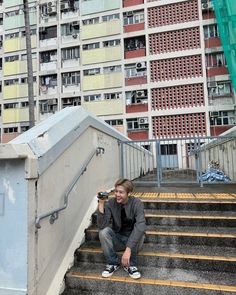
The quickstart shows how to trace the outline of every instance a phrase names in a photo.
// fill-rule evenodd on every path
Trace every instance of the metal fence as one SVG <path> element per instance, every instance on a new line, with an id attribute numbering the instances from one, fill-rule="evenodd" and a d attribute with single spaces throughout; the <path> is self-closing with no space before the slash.
<path id="1" fill-rule="evenodd" d="M 127 141 L 121 142 L 121 152 L 122 176 L 127 178 L 134 179 L 138 182 L 146 182 L 160 185 L 166 183 L 198 183 L 202 185 L 205 183 L 236 183 L 236 136 L 229 137 L 203 137 L 185 138 L 163 139 L 140 141 Z M 134 171 L 138 172 L 138 178 Z M 139 151 L 144 151 L 143 153 Z"/>

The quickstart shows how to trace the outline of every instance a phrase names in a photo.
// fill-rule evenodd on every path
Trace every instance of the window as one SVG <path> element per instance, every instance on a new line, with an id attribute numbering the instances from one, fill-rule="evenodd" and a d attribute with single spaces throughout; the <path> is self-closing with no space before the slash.
<path id="1" fill-rule="evenodd" d="M 40 78 L 41 84 L 41 86 L 52 87 L 53 89 L 56 85 L 57 87 L 57 77 L 56 75 L 52 75 L 50 76 L 43 76 Z"/>
<path id="2" fill-rule="evenodd" d="M 83 70 L 84 76 L 88 76 L 93 75 L 100 74 L 100 68 L 95 68 L 93 69 L 84 70 L 84 72 Z"/>
<path id="3" fill-rule="evenodd" d="M 118 39 L 114 40 L 104 41 L 103 43 L 103 47 L 112 47 L 120 45 L 120 40 Z"/>
<path id="4" fill-rule="evenodd" d="M 99 23 L 99 17 L 95 17 L 97 18 L 94 18 L 83 20 L 83 25 L 90 25 Z"/>
<path id="5" fill-rule="evenodd" d="M 113 99 L 117 99 L 121 98 L 121 92 L 117 92 L 115 93 L 105 93 L 104 95 L 104 99 L 108 100 Z"/>
<path id="6" fill-rule="evenodd" d="M 104 67 L 103 70 L 104 75 L 105 74 L 115 72 L 121 72 L 121 66 L 111 66 L 107 67 Z"/>
<path id="7" fill-rule="evenodd" d="M 140 76 L 145 76 L 146 74 L 146 68 L 142 68 L 141 70 L 139 69 L 137 70 L 136 64 L 132 64 L 134 65 L 129 65 L 125 67 L 125 78 L 130 78 Z"/>
<path id="8" fill-rule="evenodd" d="M 8 104 L 4 104 L 4 109 L 10 109 L 17 108 L 18 107 L 18 103 L 6 103 Z"/>
<path id="9" fill-rule="evenodd" d="M 99 101 L 103 98 L 101 98 L 101 94 L 95 94 L 93 95 L 88 95 L 84 96 L 84 101 L 86 102 Z"/>
<path id="10" fill-rule="evenodd" d="M 57 52 L 55 49 L 54 51 L 42 52 L 40 54 L 40 63 L 47 63 L 55 61 L 57 61 Z"/>
<path id="11" fill-rule="evenodd" d="M 68 73 L 62 73 L 62 82 L 63 86 L 72 85 L 79 85 L 80 83 L 80 72 L 72 72 Z"/>
<path id="12" fill-rule="evenodd" d="M 210 38 L 217 37 L 219 36 L 218 31 L 218 29 L 217 24 L 211 24 L 213 25 L 204 26 L 204 38 L 206 39 Z"/>
<path id="13" fill-rule="evenodd" d="M 27 54 L 22 54 L 21 56 L 21 60 L 27 60 Z M 32 53 L 31 55 L 32 59 L 36 59 L 37 58 L 36 53 Z"/>
<path id="14" fill-rule="evenodd" d="M 211 96 L 217 96 L 230 95 L 232 92 L 231 82 L 227 81 L 225 82 L 209 82 L 208 85 L 208 95 Z"/>
<path id="15" fill-rule="evenodd" d="M 122 119 L 119 119 L 115 120 L 106 120 L 105 122 L 110 125 L 113 126 L 123 125 L 123 120 Z"/>
<path id="16" fill-rule="evenodd" d="M 213 116 L 210 112 L 210 125 L 219 125 L 217 126 L 226 125 L 235 125 L 236 123 L 236 113 L 235 115 L 234 111 L 219 111 L 218 113 L 217 111 L 217 116 Z"/>
<path id="17" fill-rule="evenodd" d="M 61 34 L 62 36 L 66 36 L 73 35 L 73 37 L 74 37 L 78 35 L 80 30 L 80 26 L 78 21 L 75 21 L 75 22 L 64 24 L 61 25 Z"/>
<path id="18" fill-rule="evenodd" d="M 102 17 L 102 21 L 105 22 L 111 21 L 117 19 L 119 19 L 119 14 L 117 14 L 119 13 L 105 16 Z"/>
<path id="19" fill-rule="evenodd" d="M 62 60 L 66 60 L 77 59 L 80 57 L 80 48 L 78 47 L 70 47 L 72 48 L 68 48 L 62 49 L 62 54 L 61 52 L 62 58 Z"/>
<path id="20" fill-rule="evenodd" d="M 16 33 L 7 34 L 5 35 L 5 39 L 8 40 L 9 39 L 18 38 L 19 36 L 19 32 L 14 32 Z"/>
<path id="21" fill-rule="evenodd" d="M 42 100 L 39 102 L 40 112 L 41 114 L 48 113 L 55 113 L 57 110 L 57 99 L 49 99 L 47 100 Z"/>
<path id="22" fill-rule="evenodd" d="M 206 58 L 207 67 L 219 67 L 224 66 L 226 65 L 226 61 L 224 55 L 225 54 L 221 52 L 219 53 L 212 53 L 207 55 Z"/>
<path id="23" fill-rule="evenodd" d="M 21 102 L 21 107 L 24 108 L 28 107 L 29 106 L 29 102 L 27 101 L 23 102 Z"/>
<path id="24" fill-rule="evenodd" d="M 148 130 L 148 126 L 149 126 L 148 122 L 148 118 L 147 117 L 143 117 L 141 118 L 137 118 L 127 119 L 127 130 L 130 131 L 128 130 L 132 130 L 139 129 L 137 130 L 143 129 Z"/>
<path id="25" fill-rule="evenodd" d="M 9 56 L 5 57 L 5 62 L 13 62 L 19 60 L 19 55 L 15 55 L 13 56 Z"/>
<path id="26" fill-rule="evenodd" d="M 96 42 L 96 43 L 87 44 L 83 45 L 83 50 L 89 50 L 93 49 L 100 48 L 99 43 L 100 42 Z"/>
<path id="27" fill-rule="evenodd" d="M 124 25 L 129 25 L 133 24 L 142 23 L 144 22 L 144 11 L 137 11 L 133 12 L 129 11 L 130 12 L 125 12 L 124 15 Z"/>
<path id="28" fill-rule="evenodd" d="M 175 144 L 167 144 L 159 146 L 161 147 L 161 155 L 177 155 L 177 145 Z"/>
<path id="29" fill-rule="evenodd" d="M 2 129 L 4 130 L 4 133 L 17 133 L 18 132 L 18 128 L 16 127 L 10 127 Z"/>
<path id="30" fill-rule="evenodd" d="M 10 80 L 5 80 L 4 83 L 5 86 L 14 85 L 19 84 L 19 79 L 8 79 Z"/>

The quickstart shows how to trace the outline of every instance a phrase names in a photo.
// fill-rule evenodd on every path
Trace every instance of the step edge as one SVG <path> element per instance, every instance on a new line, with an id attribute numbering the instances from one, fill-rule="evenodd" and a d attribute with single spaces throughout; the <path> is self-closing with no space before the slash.
<path id="1" fill-rule="evenodd" d="M 157 257 L 166 257 L 171 258 L 186 259 L 205 260 L 221 261 L 230 262 L 236 262 L 236 257 L 216 256 L 199 255 L 195 254 L 183 254 L 179 253 L 163 252 L 139 251 L 138 256 L 145 256 L 152 257 L 150 256 Z M 102 254 L 103 252 L 101 248 L 82 248 L 77 250 L 79 252 L 97 253 L 101 253 Z"/>
<path id="2" fill-rule="evenodd" d="M 72 271 L 68 273 L 67 272 L 67 277 L 86 279 L 103 280 L 120 282 L 129 283 L 139 284 L 152 285 L 158 285 L 174 287 L 180 287 L 189 288 L 200 289 L 211 290 L 229 292 L 236 292 L 236 286 L 224 285 L 210 284 L 202 283 L 198 283 L 179 281 L 169 280 L 147 279 L 141 278 L 137 280 L 132 279 L 128 277 L 125 277 L 113 276 L 109 278 L 104 278 L 100 275 L 92 274 L 85 274 L 78 272 Z"/>

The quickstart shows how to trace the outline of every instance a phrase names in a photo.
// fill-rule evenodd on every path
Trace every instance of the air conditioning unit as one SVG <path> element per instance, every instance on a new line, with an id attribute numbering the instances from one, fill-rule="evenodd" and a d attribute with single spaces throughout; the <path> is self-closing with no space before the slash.
<path id="1" fill-rule="evenodd" d="M 218 111 L 213 111 L 211 112 L 210 113 L 210 117 L 219 117 L 220 116 L 220 112 Z"/>
<path id="2" fill-rule="evenodd" d="M 141 98 L 141 97 L 145 97 L 145 91 L 143 90 L 138 90 L 136 93 L 136 97 Z"/>
<path id="3" fill-rule="evenodd" d="M 144 124 L 148 124 L 148 118 L 146 117 L 142 118 L 139 118 L 138 121 L 140 125 Z"/>
<path id="4" fill-rule="evenodd" d="M 52 14 L 56 14 L 57 13 L 57 9 L 56 6 L 48 6 L 47 9 L 47 11 L 49 15 Z"/>
<path id="5" fill-rule="evenodd" d="M 139 62 L 137 63 L 136 64 L 136 70 L 138 71 L 141 70 L 139 71 L 144 70 L 146 69 L 146 63 L 144 62 Z"/>
<path id="6" fill-rule="evenodd" d="M 62 11 L 64 10 L 68 10 L 69 8 L 69 3 L 61 3 L 61 6 L 60 7 Z"/>

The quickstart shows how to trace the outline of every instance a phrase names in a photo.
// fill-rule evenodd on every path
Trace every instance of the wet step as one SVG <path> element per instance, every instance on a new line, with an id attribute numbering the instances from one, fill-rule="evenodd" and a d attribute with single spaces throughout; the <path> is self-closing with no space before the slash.
<path id="1" fill-rule="evenodd" d="M 236 292 L 235 278 L 235 274 L 221 272 L 207 271 L 195 271 L 191 270 L 162 268 L 147 266 L 149 267 L 140 266 L 140 270 L 142 274 L 142 278 L 138 280 L 134 280 L 129 277 L 125 271 L 121 268 L 116 271 L 113 276 L 107 279 L 101 277 L 101 273 L 104 268 L 104 264 L 98 263 L 80 263 L 78 267 L 73 267 L 66 277 L 66 282 L 69 289 L 79 289 L 83 291 L 89 291 L 98 290 L 101 292 L 107 292 L 108 295 L 112 291 L 113 294 L 121 294 L 125 292 L 129 294 L 171 294 L 212 294 L 228 294 Z M 119 293 L 115 293 L 117 289 Z"/>

